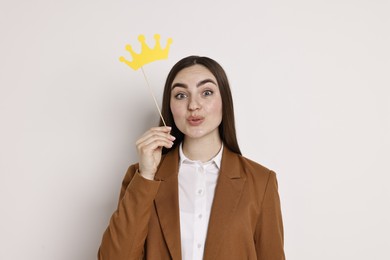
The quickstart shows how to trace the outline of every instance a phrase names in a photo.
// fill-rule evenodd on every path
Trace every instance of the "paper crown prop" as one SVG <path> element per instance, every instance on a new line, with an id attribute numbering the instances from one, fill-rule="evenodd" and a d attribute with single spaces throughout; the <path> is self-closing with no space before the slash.
<path id="1" fill-rule="evenodd" d="M 125 45 L 125 49 L 132 55 L 132 61 L 128 61 L 122 56 L 118 59 L 122 62 L 126 64 L 130 67 L 135 70 L 141 69 L 143 73 L 146 82 L 148 86 L 159 114 L 164 126 L 166 126 L 166 124 L 154 94 L 144 71 L 142 67 L 146 64 L 159 60 L 167 59 L 171 43 L 172 43 L 172 39 L 170 37 L 167 41 L 166 47 L 163 50 L 160 43 L 160 35 L 155 33 L 154 38 L 156 43 L 153 49 L 149 47 L 146 43 L 144 35 L 139 35 L 138 39 L 141 44 L 141 52 L 138 54 L 134 52 L 130 44 Z"/>
<path id="2" fill-rule="evenodd" d="M 171 43 L 172 43 L 172 39 L 170 37 L 167 41 L 166 47 L 163 50 L 160 43 L 160 35 L 155 33 L 154 37 L 155 41 L 155 45 L 153 49 L 149 47 L 146 43 L 144 35 L 139 35 L 138 39 L 141 44 L 141 52 L 138 54 L 133 50 L 130 44 L 125 45 L 126 50 L 130 53 L 132 57 L 132 61 L 128 61 L 122 56 L 118 59 L 123 62 L 133 69 L 137 70 L 146 64 L 159 60 L 167 59 Z"/>

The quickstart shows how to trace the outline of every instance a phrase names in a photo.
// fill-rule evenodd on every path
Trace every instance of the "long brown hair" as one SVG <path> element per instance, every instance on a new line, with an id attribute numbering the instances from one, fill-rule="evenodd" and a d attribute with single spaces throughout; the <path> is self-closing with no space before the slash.
<path id="1" fill-rule="evenodd" d="M 173 147 L 169 149 L 163 148 L 163 155 L 175 147 L 183 141 L 184 135 L 177 127 L 174 121 L 170 106 L 171 92 L 171 86 L 177 74 L 182 70 L 188 67 L 198 64 L 204 66 L 213 74 L 217 81 L 221 95 L 222 103 L 222 121 L 219 127 L 219 134 L 225 146 L 234 152 L 241 155 L 241 152 L 237 141 L 236 134 L 234 115 L 233 101 L 228 80 L 225 72 L 221 66 L 214 60 L 208 57 L 194 56 L 189 56 L 182 59 L 174 65 L 168 75 L 166 80 L 163 94 L 162 109 L 161 111 L 167 125 L 172 127 L 171 134 L 176 137 Z M 164 125 L 161 119 L 160 121 L 160 126 Z"/>

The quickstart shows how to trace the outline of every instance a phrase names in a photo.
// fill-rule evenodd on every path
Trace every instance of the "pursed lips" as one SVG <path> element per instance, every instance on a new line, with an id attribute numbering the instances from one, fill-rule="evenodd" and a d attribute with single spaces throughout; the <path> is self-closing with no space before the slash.
<path id="1" fill-rule="evenodd" d="M 204 121 L 204 117 L 200 116 L 190 116 L 187 118 L 187 122 L 188 121 L 190 125 L 195 126 L 200 124 Z"/>

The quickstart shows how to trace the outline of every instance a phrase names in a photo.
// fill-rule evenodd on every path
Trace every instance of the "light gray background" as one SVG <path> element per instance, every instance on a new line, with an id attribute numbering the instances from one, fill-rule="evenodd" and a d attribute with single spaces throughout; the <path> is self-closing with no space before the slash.
<path id="1" fill-rule="evenodd" d="M 62 1 L 0 1 L 0 12 L 0 259 L 67 260 L 95 259 L 101 237 L 116 206 L 121 181 L 128 166 L 138 160 L 133 142 L 148 128 L 157 124 L 158 116 L 141 72 L 132 70 L 119 62 L 118 57 L 126 54 L 124 47 L 127 42 L 139 48 L 137 37 L 142 32 L 153 46 L 153 33 L 162 34 L 163 46 L 168 36 L 174 39 L 169 59 L 144 66 L 159 101 L 166 75 L 172 65 L 182 57 L 193 54 L 206 55 L 218 60 L 228 73 L 234 97 L 239 141 L 244 155 L 278 172 L 285 228 L 285 248 L 289 260 L 359 260 L 390 259 L 389 165 L 390 151 L 390 51 L 390 3 L 384 0 L 270 1 L 123 1 L 74 0 Z"/>

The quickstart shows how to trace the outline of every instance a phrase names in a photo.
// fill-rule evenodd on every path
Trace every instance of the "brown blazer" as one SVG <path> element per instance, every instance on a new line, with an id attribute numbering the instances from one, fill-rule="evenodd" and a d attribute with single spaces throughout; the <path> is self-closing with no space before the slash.
<path id="1" fill-rule="evenodd" d="M 221 167 L 210 217 L 204 253 L 204 259 L 240 260 L 247 259 L 274 260 L 285 260 L 283 245 L 283 228 L 279 197 L 277 189 L 277 182 L 275 173 L 262 166 L 231 151 L 225 145 L 222 158 Z M 178 166 L 179 161 L 178 148 L 163 156 L 154 181 L 146 180 L 137 173 L 138 164 L 130 166 L 123 181 L 117 210 L 113 213 L 108 227 L 103 236 L 98 255 L 98 260 L 169 259 L 181 259 L 181 249 L 178 192 Z"/>

